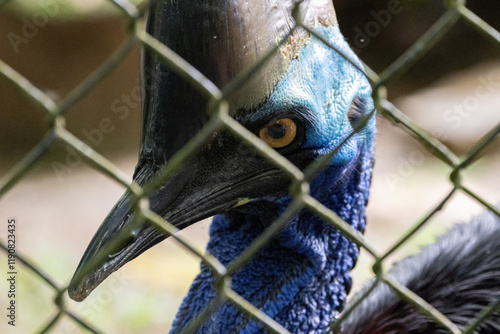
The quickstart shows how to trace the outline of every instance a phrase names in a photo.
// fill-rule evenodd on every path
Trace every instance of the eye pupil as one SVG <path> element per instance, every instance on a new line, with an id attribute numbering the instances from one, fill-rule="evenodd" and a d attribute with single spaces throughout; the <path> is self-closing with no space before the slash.
<path id="1" fill-rule="evenodd" d="M 282 124 L 273 124 L 267 128 L 267 133 L 270 138 L 274 139 L 278 139 L 283 138 L 286 134 L 286 129 L 284 125 Z"/>
<path id="2" fill-rule="evenodd" d="M 283 118 L 277 120 L 270 123 L 264 127 L 259 131 L 259 137 L 269 145 L 274 148 L 282 148 L 292 143 L 296 136 L 297 132 L 297 127 L 294 120 L 287 118 Z"/>

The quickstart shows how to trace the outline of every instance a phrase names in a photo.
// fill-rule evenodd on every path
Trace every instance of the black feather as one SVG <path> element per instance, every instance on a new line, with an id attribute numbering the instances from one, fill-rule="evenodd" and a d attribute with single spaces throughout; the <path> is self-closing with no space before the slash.
<path id="1" fill-rule="evenodd" d="M 446 234 L 440 237 L 437 242 L 424 248 L 421 253 L 402 260 L 389 271 L 391 277 L 417 294 L 446 316 L 461 329 L 477 317 L 483 308 L 500 297 L 500 219 L 491 212 L 473 219 L 471 223 L 457 225 Z M 372 292 L 346 320 L 343 324 L 342 334 L 387 334 L 400 333 L 411 334 L 416 333 L 439 334 L 448 332 L 420 313 L 409 304 L 400 300 L 390 288 L 380 283 Z M 485 334 L 500 333 L 500 314 L 497 312 L 484 321 L 474 333 Z"/>

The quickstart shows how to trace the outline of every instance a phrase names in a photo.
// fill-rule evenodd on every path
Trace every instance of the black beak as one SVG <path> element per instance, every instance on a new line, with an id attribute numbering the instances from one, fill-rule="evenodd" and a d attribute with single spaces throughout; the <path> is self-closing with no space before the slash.
<path id="1" fill-rule="evenodd" d="M 213 215 L 224 212 L 250 200 L 271 194 L 282 195 L 287 189 L 289 182 L 285 176 L 263 159 L 255 155 L 251 149 L 242 146 L 238 140 L 227 133 L 222 133 L 214 139 L 218 144 L 207 145 L 192 159 L 186 162 L 180 172 L 175 175 L 149 198 L 150 209 L 163 217 L 166 221 L 180 229 Z M 166 233 L 146 221 L 140 221 L 140 214 L 134 213 L 133 196 L 127 191 L 111 211 L 96 233 L 83 256 L 69 287 L 69 295 L 73 300 L 82 301 L 107 277 L 122 266 L 167 237 Z M 152 164 L 139 164 L 134 179 L 140 185 L 144 185 L 156 175 L 160 168 Z"/>

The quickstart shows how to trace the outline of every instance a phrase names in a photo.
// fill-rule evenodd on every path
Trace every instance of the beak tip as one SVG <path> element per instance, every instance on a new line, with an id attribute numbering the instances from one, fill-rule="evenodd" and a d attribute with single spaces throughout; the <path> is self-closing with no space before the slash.
<path id="1" fill-rule="evenodd" d="M 68 288 L 68 294 L 71 299 L 77 302 L 80 302 L 86 299 L 86 298 L 90 293 L 89 289 L 85 289 L 86 284 L 82 281 L 83 282 L 74 282 L 74 278 L 70 284 Z"/>
<path id="2" fill-rule="evenodd" d="M 69 296 L 73 301 L 80 302 L 84 301 L 86 298 L 86 296 L 78 294 L 79 293 L 74 293 L 68 292 Z"/>
<path id="3" fill-rule="evenodd" d="M 72 279 L 68 287 L 68 294 L 71 299 L 77 302 L 80 302 L 86 299 L 95 288 L 97 285 L 93 275 L 87 275 L 82 277 L 80 274 L 80 270 L 77 270 Z"/>

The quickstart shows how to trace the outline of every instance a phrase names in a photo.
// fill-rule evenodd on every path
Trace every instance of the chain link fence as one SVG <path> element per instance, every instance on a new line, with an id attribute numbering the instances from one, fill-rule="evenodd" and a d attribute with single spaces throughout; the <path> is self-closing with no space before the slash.
<path id="1" fill-rule="evenodd" d="M 306 209 L 318 215 L 368 252 L 375 262 L 373 269 L 377 279 L 360 300 L 364 297 L 378 284 L 387 284 L 398 296 L 451 333 L 473 333 L 487 316 L 499 310 L 500 298 L 488 306 L 462 331 L 442 314 L 419 296 L 384 274 L 382 267 L 384 261 L 427 223 L 450 199 L 454 193 L 461 192 L 469 196 L 500 217 L 500 212 L 490 203 L 462 183 L 461 175 L 493 141 L 500 131 L 500 123 L 487 133 L 462 157 L 457 156 L 436 138 L 421 128 L 386 99 L 386 84 L 402 75 L 437 43 L 459 21 L 464 21 L 483 36 L 486 41 L 500 47 L 500 33 L 467 8 L 464 1 L 448 1 L 446 13 L 404 53 L 379 75 L 366 66 L 365 73 L 372 86 L 378 112 L 410 135 L 450 168 L 449 177 L 454 187 L 427 215 L 417 222 L 384 254 L 380 254 L 346 223 L 330 210 L 308 194 L 308 181 L 323 167 L 330 157 L 325 157 L 302 171 L 262 142 L 253 134 L 229 116 L 226 97 L 241 86 L 273 53 L 279 51 L 279 45 L 245 72 L 241 73 L 229 84 L 221 89 L 215 86 L 193 67 L 157 40 L 145 32 L 145 14 L 149 3 L 144 2 L 136 6 L 126 0 L 116 0 L 112 3 L 117 6 L 129 20 L 128 37 L 116 51 L 64 99 L 57 103 L 6 63 L 0 59 L 0 76 L 23 93 L 25 97 L 44 110 L 49 129 L 43 138 L 5 175 L 0 179 L 0 196 L 4 195 L 25 176 L 56 142 L 62 142 L 70 146 L 81 155 L 87 164 L 116 181 L 135 196 L 135 209 L 139 220 L 147 220 L 173 238 L 198 257 L 212 270 L 219 283 L 217 287 L 219 296 L 184 332 L 189 333 L 195 332 L 218 306 L 225 302 L 230 302 L 251 318 L 261 322 L 268 331 L 274 333 L 287 333 L 284 328 L 230 289 L 231 276 L 264 246 L 298 210 Z M 129 185 L 127 177 L 107 159 L 68 131 L 65 127 L 65 116 L 75 104 L 89 93 L 93 87 L 117 67 L 131 51 L 138 44 L 161 57 L 167 66 L 190 83 L 210 99 L 211 118 L 201 131 L 173 157 L 154 180 L 142 188 L 135 184 Z M 229 266 L 225 267 L 209 254 L 204 254 L 188 239 L 176 234 L 177 229 L 148 208 L 147 197 L 173 174 L 182 167 L 182 162 L 189 158 L 214 132 L 224 127 L 282 170 L 292 181 L 291 192 L 294 200 L 284 214 Z M 59 285 L 37 264 L 26 260 L 21 253 L 17 253 L 16 257 L 25 267 L 39 278 L 40 283 L 52 288 L 56 296 L 54 302 L 59 311 L 40 328 L 40 333 L 51 332 L 62 318 L 69 318 L 90 333 L 99 333 L 98 325 L 87 322 L 79 315 L 71 311 L 62 298 L 68 288 Z M 336 322 L 331 324 L 332 331 L 339 327 L 342 321 L 359 303 L 353 303 Z M 7 240 L 0 240 L 0 247 L 5 253 L 9 252 Z M 0 2 L 0 8 L 8 2 L 4 0 Z M 297 26 L 307 28 L 297 21 Z M 364 126 L 362 121 L 357 130 Z"/>

